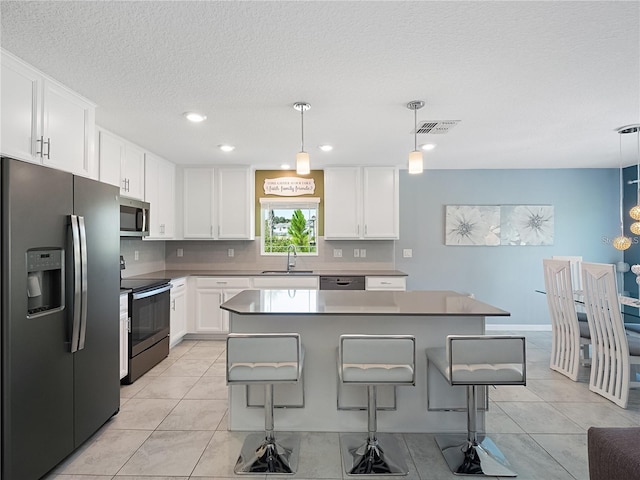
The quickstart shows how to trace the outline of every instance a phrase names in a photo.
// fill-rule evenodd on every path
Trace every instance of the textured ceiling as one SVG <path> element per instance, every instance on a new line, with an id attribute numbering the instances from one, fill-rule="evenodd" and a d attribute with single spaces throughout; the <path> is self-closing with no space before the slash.
<path id="1" fill-rule="evenodd" d="M 404 167 L 413 143 L 413 112 L 406 108 L 407 101 L 425 99 L 427 106 L 418 112 L 418 120 L 462 120 L 446 135 L 418 135 L 418 143 L 436 142 L 436 149 L 424 155 L 426 168 L 537 168 L 618 166 L 620 160 L 618 126 L 640 122 L 640 1 L 495 1 L 353 2 L 331 1 L 260 2 L 240 1 L 38 2 L 0 1 L 2 47 L 97 103 L 96 123 L 174 162 L 188 164 L 249 164 L 264 169 L 292 162 L 300 146 L 300 114 L 291 107 L 296 100 L 312 104 L 305 116 L 305 148 L 310 152 L 312 168 L 344 164 L 394 164 Z M 623 138 L 624 164 L 637 161 L 637 138 Z M 207 113 L 208 121 L 197 125 L 188 123 L 181 114 L 189 109 Z M 229 155 L 216 148 L 225 142 L 237 146 Z M 332 144 L 335 150 L 327 154 L 317 149 L 320 144 Z"/>

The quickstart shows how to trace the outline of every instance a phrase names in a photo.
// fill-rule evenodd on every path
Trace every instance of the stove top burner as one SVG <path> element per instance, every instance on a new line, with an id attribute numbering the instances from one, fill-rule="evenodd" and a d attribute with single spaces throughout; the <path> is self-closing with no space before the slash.
<path id="1" fill-rule="evenodd" d="M 121 279 L 120 284 L 120 290 L 132 290 L 132 292 L 137 292 L 154 288 L 164 285 L 168 284 L 170 281 L 170 279 Z"/>

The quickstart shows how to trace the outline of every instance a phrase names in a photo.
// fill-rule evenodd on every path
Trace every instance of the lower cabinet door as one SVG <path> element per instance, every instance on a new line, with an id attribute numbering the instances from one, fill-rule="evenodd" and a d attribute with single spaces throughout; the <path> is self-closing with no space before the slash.
<path id="1" fill-rule="evenodd" d="M 226 332 L 223 317 L 223 312 L 219 307 L 224 301 L 224 293 L 222 289 L 197 288 L 195 294 L 195 331 L 198 333 L 222 333 Z"/>

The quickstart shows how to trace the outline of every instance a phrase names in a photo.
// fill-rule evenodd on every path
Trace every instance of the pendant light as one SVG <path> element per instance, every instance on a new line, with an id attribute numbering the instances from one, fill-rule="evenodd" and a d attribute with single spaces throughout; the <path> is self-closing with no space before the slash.
<path id="1" fill-rule="evenodd" d="M 620 204 L 620 236 L 614 238 L 612 243 L 614 248 L 618 250 L 627 250 L 631 245 L 631 239 L 624 235 L 623 210 L 623 181 L 622 158 L 622 141 L 620 136 L 620 159 L 619 172 Z M 617 131 L 622 135 L 622 128 Z"/>
<path id="2" fill-rule="evenodd" d="M 301 113 L 301 150 L 296 155 L 296 173 L 302 175 L 310 173 L 310 163 L 309 154 L 304 149 L 304 112 L 310 109 L 310 104 L 302 102 L 296 102 L 293 107 Z"/>
<path id="3" fill-rule="evenodd" d="M 423 108 L 426 102 L 419 100 L 415 100 L 407 103 L 407 108 L 414 111 L 414 150 L 409 154 L 408 167 L 408 174 L 418 174 L 423 172 L 423 157 L 422 152 L 418 150 L 417 145 L 417 110 Z"/>

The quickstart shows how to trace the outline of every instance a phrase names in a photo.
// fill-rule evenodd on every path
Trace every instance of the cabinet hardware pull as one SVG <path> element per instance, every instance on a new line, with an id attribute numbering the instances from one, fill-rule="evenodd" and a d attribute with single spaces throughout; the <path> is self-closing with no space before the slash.
<path id="1" fill-rule="evenodd" d="M 44 137 L 42 136 L 38 139 L 36 139 L 36 144 L 40 143 L 40 150 L 38 151 L 36 151 L 36 155 L 38 155 L 42 158 L 43 157 L 43 153 Z"/>
<path id="2" fill-rule="evenodd" d="M 47 142 L 43 142 L 43 147 L 45 143 L 47 146 L 47 153 L 43 155 L 46 156 L 49 160 L 50 158 L 51 142 L 49 136 L 47 139 Z M 43 149 L 44 151 L 44 148 Z"/>

